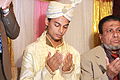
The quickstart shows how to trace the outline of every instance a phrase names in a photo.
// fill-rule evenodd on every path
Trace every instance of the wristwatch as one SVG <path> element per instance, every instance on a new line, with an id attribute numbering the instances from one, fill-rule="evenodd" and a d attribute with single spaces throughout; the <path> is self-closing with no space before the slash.
<path id="1" fill-rule="evenodd" d="M 3 14 L 5 14 L 9 13 L 9 8 L 5 8 L 7 9 L 2 10 Z"/>

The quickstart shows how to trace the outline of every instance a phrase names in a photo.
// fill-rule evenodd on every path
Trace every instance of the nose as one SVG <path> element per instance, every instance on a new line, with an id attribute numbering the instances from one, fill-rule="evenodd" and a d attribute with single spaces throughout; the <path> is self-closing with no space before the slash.
<path id="1" fill-rule="evenodd" d="M 116 38 L 119 36 L 118 32 L 116 31 L 113 32 L 113 37 Z"/>
<path id="2" fill-rule="evenodd" d="M 62 34 L 64 30 L 63 27 L 60 27 L 59 30 L 60 33 Z"/>

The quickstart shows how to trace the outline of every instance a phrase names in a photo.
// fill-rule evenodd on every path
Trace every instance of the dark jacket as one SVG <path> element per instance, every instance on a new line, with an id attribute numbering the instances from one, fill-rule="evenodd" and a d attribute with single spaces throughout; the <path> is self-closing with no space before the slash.
<path id="1" fill-rule="evenodd" d="M 3 72 L 5 73 L 1 74 L 0 75 L 5 75 L 5 76 L 7 80 L 11 80 L 11 66 L 10 62 L 11 64 L 10 60 L 11 62 L 10 58 L 10 54 L 8 50 L 7 37 L 11 38 L 9 39 L 13 39 L 17 38 L 18 34 L 19 36 L 20 28 L 17 22 L 14 14 L 13 11 L 12 7 L 11 6 L 9 14 L 7 16 L 3 16 L 3 14 L 1 10 L 0 13 L 0 32 L 2 40 L 2 47 L 3 49 L 2 58 L 1 62 L 2 60 L 2 64 L 0 63 L 3 67 Z M 5 80 L 5 78 L 3 79 L 0 78 L 0 80 Z M 0 70 L 2 70 L 1 68 Z"/>

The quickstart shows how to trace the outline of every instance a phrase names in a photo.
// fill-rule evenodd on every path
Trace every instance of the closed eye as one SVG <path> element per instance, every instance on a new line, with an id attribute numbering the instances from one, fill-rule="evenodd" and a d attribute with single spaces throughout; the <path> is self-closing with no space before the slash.
<path id="1" fill-rule="evenodd" d="M 61 24 L 57 22 L 56 21 L 54 25 L 57 27 L 61 26 L 59 25 Z"/>
<path id="2" fill-rule="evenodd" d="M 64 28 L 66 28 L 67 29 L 69 25 L 69 24 L 65 25 L 64 24 Z"/>

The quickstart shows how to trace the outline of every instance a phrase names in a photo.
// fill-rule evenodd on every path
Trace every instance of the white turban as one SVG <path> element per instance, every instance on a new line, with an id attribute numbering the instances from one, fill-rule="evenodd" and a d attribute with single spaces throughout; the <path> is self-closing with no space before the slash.
<path id="1" fill-rule="evenodd" d="M 75 8 L 76 4 L 77 3 L 73 4 L 64 4 L 59 2 L 53 1 L 52 0 L 49 4 L 47 12 L 47 18 L 56 18 L 62 16 L 63 16 L 69 20 L 70 22 L 71 20 L 71 19 L 73 15 L 73 9 Z"/>

